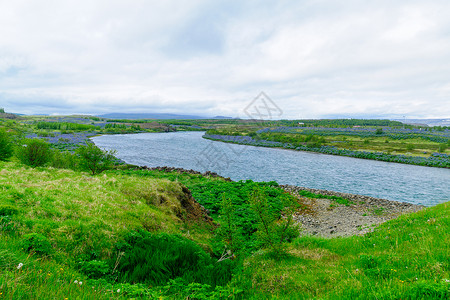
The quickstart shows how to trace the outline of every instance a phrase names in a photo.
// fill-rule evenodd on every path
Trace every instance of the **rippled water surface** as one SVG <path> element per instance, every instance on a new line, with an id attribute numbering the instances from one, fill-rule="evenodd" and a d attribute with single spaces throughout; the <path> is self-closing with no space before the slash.
<path id="1" fill-rule="evenodd" d="M 104 149 L 116 149 L 118 157 L 131 164 L 151 166 L 165 166 L 178 167 L 202 171 L 211 170 L 234 180 L 249 179 L 257 181 L 269 181 L 274 180 L 281 184 L 286 184 L 358 194 L 430 206 L 450 200 L 450 169 L 434 168 L 383 162 L 281 149 L 256 147 L 218 142 L 202 139 L 203 132 L 176 132 L 172 133 L 149 133 L 122 135 L 106 135 L 93 138 L 94 143 Z"/>

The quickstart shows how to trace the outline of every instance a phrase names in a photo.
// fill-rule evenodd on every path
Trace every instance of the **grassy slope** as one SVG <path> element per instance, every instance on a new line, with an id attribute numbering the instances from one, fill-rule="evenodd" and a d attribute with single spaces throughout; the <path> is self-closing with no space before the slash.
<path id="1" fill-rule="evenodd" d="M 155 171 L 150 172 L 152 176 L 136 176 L 114 171 L 95 177 L 76 172 L 43 168 L 38 170 L 24 168 L 18 164 L 0 162 L 0 205 L 13 205 L 20 210 L 13 220 L 18 226 L 14 233 L 0 232 L 0 298 L 13 299 L 37 298 L 42 299 L 92 299 L 121 298 L 122 294 L 103 286 L 86 284 L 85 277 L 76 271 L 74 257 L 90 251 L 99 251 L 100 257 L 114 257 L 117 253 L 111 253 L 112 246 L 120 233 L 129 229 L 145 227 L 149 229 L 181 234 L 206 245 L 211 236 L 211 227 L 178 217 L 181 209 L 179 199 L 182 195 L 181 185 L 175 181 L 196 183 L 207 180 L 197 175 L 160 173 Z M 450 279 L 450 203 L 445 203 L 386 223 L 370 235 L 359 237 L 330 239 L 310 238 L 298 238 L 289 247 L 289 256 L 276 261 L 261 250 L 244 261 L 244 272 L 233 279 L 233 284 L 246 291 L 244 298 L 270 298 L 293 299 L 297 298 L 346 299 L 435 299 L 441 294 L 445 300 L 450 294 L 449 283 L 445 281 Z M 30 255 L 20 250 L 19 238 L 23 233 L 38 232 L 48 237 L 55 249 L 50 260 Z M 85 281 L 82 286 L 73 284 L 74 279 Z M 25 265 L 19 270 L 15 267 L 21 262 Z"/>
<path id="2" fill-rule="evenodd" d="M 84 277 L 75 271 L 76 260 L 87 253 L 95 252 L 99 259 L 114 257 L 118 253 L 112 253 L 113 245 L 121 234 L 132 229 L 143 228 L 153 231 L 181 234 L 202 244 L 211 238 L 211 226 L 186 218 L 186 213 L 179 203 L 184 194 L 181 184 L 162 179 L 140 178 L 110 174 L 93 177 L 77 172 L 44 168 L 38 170 L 27 168 L 14 163 L 0 162 L 0 205 L 10 205 L 18 209 L 18 214 L 14 215 L 9 227 L 14 226 L 8 233 L 5 226 L 0 232 L 0 296 L 15 299 L 32 297 L 37 299 L 80 296 L 84 298 L 97 298 L 104 295 L 103 291 L 93 293 L 85 288 L 70 284 L 74 278 L 83 279 Z M 37 256 L 30 256 L 21 250 L 20 239 L 23 234 L 32 233 L 41 233 L 48 238 L 53 247 L 50 259 L 44 259 Z M 19 263 L 25 264 L 19 271 L 16 267 Z"/>

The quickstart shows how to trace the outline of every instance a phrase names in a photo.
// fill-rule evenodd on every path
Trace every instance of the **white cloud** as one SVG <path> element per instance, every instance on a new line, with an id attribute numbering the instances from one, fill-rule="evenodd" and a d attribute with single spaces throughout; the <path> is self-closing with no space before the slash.
<path id="1" fill-rule="evenodd" d="M 31 1 L 0 2 L 0 105 L 10 111 L 29 113 L 77 112 L 96 113 L 112 111 L 167 112 L 214 115 L 243 116 L 242 110 L 261 90 L 265 91 L 284 110 L 284 118 L 364 115 L 381 116 L 448 117 L 450 113 L 449 99 L 450 95 L 450 21 L 446 14 L 450 7 L 446 1 L 371 2 L 357 1 L 338 2 L 329 0 L 315 1 L 245 2 L 221 1 L 213 3 L 206 1 Z"/>

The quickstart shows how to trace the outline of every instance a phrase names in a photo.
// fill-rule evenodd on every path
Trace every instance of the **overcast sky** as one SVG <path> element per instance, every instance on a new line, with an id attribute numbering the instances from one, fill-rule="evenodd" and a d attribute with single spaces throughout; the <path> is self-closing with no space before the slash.
<path id="1" fill-rule="evenodd" d="M 47 0 L 0 0 L 0 106 L 11 112 L 31 114 L 52 114 L 126 112 L 150 112 L 245 117 L 244 110 L 261 91 L 265 92 L 282 111 L 282 118 L 368 117 L 407 118 L 450 118 L 450 0 L 413 1 L 318 0 L 314 1 L 205 1 L 197 0 L 181 1 Z"/>

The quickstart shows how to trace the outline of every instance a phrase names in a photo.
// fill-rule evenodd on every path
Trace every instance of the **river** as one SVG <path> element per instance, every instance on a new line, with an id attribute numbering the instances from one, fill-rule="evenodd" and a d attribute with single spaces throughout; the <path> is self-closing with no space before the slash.
<path id="1" fill-rule="evenodd" d="M 131 164 L 153 167 L 158 166 L 166 166 L 197 170 L 203 172 L 207 170 L 212 171 L 235 180 L 251 179 L 255 181 L 277 181 L 278 183 L 364 195 L 386 199 L 430 206 L 445 202 L 450 200 L 450 169 L 445 169 L 408 165 L 313 153 L 273 148 L 266 148 L 224 143 L 207 140 L 202 138 L 203 132 L 172 132 L 170 133 L 149 133 L 118 135 L 105 135 L 92 138 L 96 145 L 103 149 L 117 151 L 117 157 Z"/>

